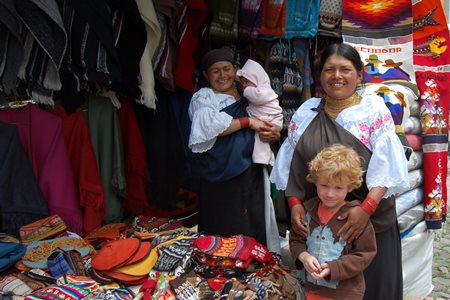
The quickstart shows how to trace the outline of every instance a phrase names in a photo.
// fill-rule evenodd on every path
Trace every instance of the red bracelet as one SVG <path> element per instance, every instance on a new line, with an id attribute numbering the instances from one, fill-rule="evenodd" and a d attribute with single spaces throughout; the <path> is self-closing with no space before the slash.
<path id="1" fill-rule="evenodd" d="M 291 210 L 294 206 L 295 206 L 303 203 L 302 202 L 298 197 L 292 196 L 294 197 L 289 197 L 288 200 L 288 205 Z"/>
<path id="2" fill-rule="evenodd" d="M 240 128 L 243 129 L 241 128 L 246 128 L 250 126 L 250 121 L 249 117 L 240 117 L 242 118 L 238 118 L 238 119 L 240 123 Z"/>
<path id="3" fill-rule="evenodd" d="M 360 204 L 360 206 L 366 213 L 370 215 L 374 214 L 378 206 L 378 202 L 369 196 L 367 196 L 364 201 Z"/>

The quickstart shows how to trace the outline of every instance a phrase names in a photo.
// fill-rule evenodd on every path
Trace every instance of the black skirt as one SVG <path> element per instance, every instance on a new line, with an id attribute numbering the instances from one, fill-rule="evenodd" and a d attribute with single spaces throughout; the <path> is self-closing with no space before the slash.
<path id="1" fill-rule="evenodd" d="M 251 164 L 250 167 L 241 174 L 229 180 L 222 182 L 209 182 L 203 179 L 199 195 L 199 230 L 211 235 L 229 236 L 241 234 L 253 237 L 259 242 L 266 245 L 266 237 L 264 213 L 264 188 L 263 165 L 255 164 Z"/>
<path id="2" fill-rule="evenodd" d="M 403 300 L 403 285 L 402 262 L 402 256 L 400 236 L 397 222 L 396 224 L 387 230 L 382 232 L 376 233 L 377 249 L 377 254 L 374 259 L 364 273 L 366 288 L 363 300 L 378 300 L 382 299 L 397 300 Z"/>

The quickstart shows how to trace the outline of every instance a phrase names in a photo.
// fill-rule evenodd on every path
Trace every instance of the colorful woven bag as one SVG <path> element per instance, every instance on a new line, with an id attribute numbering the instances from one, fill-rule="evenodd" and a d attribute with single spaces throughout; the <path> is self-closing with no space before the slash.
<path id="1" fill-rule="evenodd" d="M 32 223 L 22 226 L 19 231 L 20 237 L 23 244 L 28 245 L 32 241 L 38 241 L 48 239 L 54 237 L 63 232 L 67 230 L 67 227 L 63 220 L 56 214 L 46 218 L 38 220 Z"/>

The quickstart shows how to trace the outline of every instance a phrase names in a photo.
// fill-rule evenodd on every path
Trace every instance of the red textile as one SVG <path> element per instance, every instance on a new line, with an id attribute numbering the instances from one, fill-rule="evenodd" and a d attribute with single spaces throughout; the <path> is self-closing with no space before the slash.
<path id="1" fill-rule="evenodd" d="M 448 126 L 450 95 L 450 88 L 448 84 L 450 81 L 450 72 L 439 72 L 432 70 L 426 71 L 416 71 L 416 79 L 421 95 L 419 102 L 421 115 L 420 115 L 422 134 L 423 162 L 424 168 L 424 194 L 425 218 L 429 229 L 441 228 L 441 224 L 447 212 L 447 188 L 446 184 L 448 153 Z"/>
<path id="2" fill-rule="evenodd" d="M 83 230 L 82 211 L 78 201 L 76 185 L 62 131 L 62 122 L 60 118 L 52 114 L 45 111 L 34 105 L 30 104 L 21 109 L 13 109 L 9 108 L 0 111 L 0 121 L 17 125 L 21 142 L 30 161 L 34 172 L 39 182 L 40 187 L 47 201 L 50 212 L 50 214 L 58 214 L 65 222 L 69 230 L 81 235 L 83 234 Z"/>
<path id="3" fill-rule="evenodd" d="M 201 36 L 200 31 L 208 13 L 208 8 L 203 0 L 188 0 L 183 1 L 183 5 L 179 10 L 177 18 L 178 28 L 181 36 L 179 38 L 178 45 L 177 60 L 173 72 L 175 83 L 178 87 L 188 91 L 194 91 L 193 75 L 196 63 L 194 60 L 194 52 L 200 40 Z"/>
<path id="4" fill-rule="evenodd" d="M 122 136 L 124 151 L 126 173 L 127 195 L 125 201 L 125 208 L 134 215 L 143 215 L 148 210 L 149 204 L 146 193 L 146 186 L 150 183 L 150 179 L 144 142 L 141 133 L 133 107 L 133 104 L 131 99 L 124 97 L 120 97 L 121 107 L 118 111 L 118 115 Z"/>
<path id="5" fill-rule="evenodd" d="M 194 241 L 194 245 L 202 252 L 209 255 L 221 257 L 226 257 L 246 261 L 250 259 L 250 258 L 255 259 L 260 262 L 269 262 L 272 258 L 271 254 L 265 246 L 259 243 L 252 237 L 240 235 L 230 237 L 206 236 L 198 238 Z"/>
<path id="6" fill-rule="evenodd" d="M 88 126 L 81 108 L 78 108 L 72 115 L 67 115 L 63 107 L 58 105 L 51 111 L 62 119 L 62 128 L 63 134 L 74 173 L 75 178 L 78 189 L 79 202 L 84 210 L 83 221 L 86 235 L 101 225 L 106 213 L 105 201 L 103 187 L 90 135 Z"/>
<path id="7" fill-rule="evenodd" d="M 263 35 L 267 35 L 284 36 L 285 32 L 286 7 L 286 2 L 285 0 L 280 3 L 280 1 L 268 0 L 264 0 L 263 5 L 263 10 L 261 22 L 261 26 L 259 34 Z"/>
<path id="8" fill-rule="evenodd" d="M 414 63 L 416 71 L 416 80 L 421 95 L 419 101 L 422 136 L 424 179 L 424 194 L 425 218 L 428 229 L 438 229 L 442 227 L 442 222 L 446 220 L 447 204 L 447 188 L 446 184 L 448 156 L 448 141 L 450 89 L 448 84 L 450 77 L 448 66 L 450 62 L 450 50 L 448 43 L 450 36 L 444 11 L 440 0 L 431 0 L 427 1 L 419 1 L 413 5 L 413 13 L 414 29 L 413 33 L 414 51 Z"/>

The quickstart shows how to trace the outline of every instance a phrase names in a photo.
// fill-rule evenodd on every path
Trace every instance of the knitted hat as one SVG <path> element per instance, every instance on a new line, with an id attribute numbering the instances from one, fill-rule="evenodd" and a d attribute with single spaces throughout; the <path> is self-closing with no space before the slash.
<path id="1" fill-rule="evenodd" d="M 228 238 L 213 236 L 207 236 L 201 237 L 195 240 L 194 245 L 201 251 L 212 256 L 227 257 L 246 261 L 250 258 L 258 260 L 256 261 L 265 262 L 269 261 L 272 257 L 267 247 L 259 243 L 252 237 L 241 235 L 236 235 Z"/>
<path id="2" fill-rule="evenodd" d="M 172 244 L 168 247 L 162 250 L 154 267 L 155 270 L 160 271 L 167 271 L 165 272 L 173 271 L 180 263 L 183 258 L 188 255 L 192 252 L 191 243 L 192 245 L 192 239 L 182 239 L 178 240 Z"/>
<path id="3" fill-rule="evenodd" d="M 181 276 L 183 277 L 177 277 L 169 281 L 170 286 L 176 294 L 176 298 L 182 300 L 194 300 L 199 299 L 199 291 L 195 284 L 195 278 L 189 278 L 185 276 Z"/>
<path id="4" fill-rule="evenodd" d="M 112 269 L 124 264 L 132 258 L 137 252 L 139 248 L 140 244 L 140 240 L 133 238 L 128 238 L 126 239 L 110 241 L 105 245 L 93 256 L 91 264 L 93 269 L 96 269 L 102 271 L 112 270 Z"/>
<path id="5" fill-rule="evenodd" d="M 232 63 L 234 66 L 235 62 L 233 53 L 230 49 L 224 48 L 217 48 L 219 49 L 214 49 L 206 53 L 202 59 L 201 68 L 202 71 L 207 71 L 210 66 L 217 62 L 222 61 L 228 61 Z"/>

